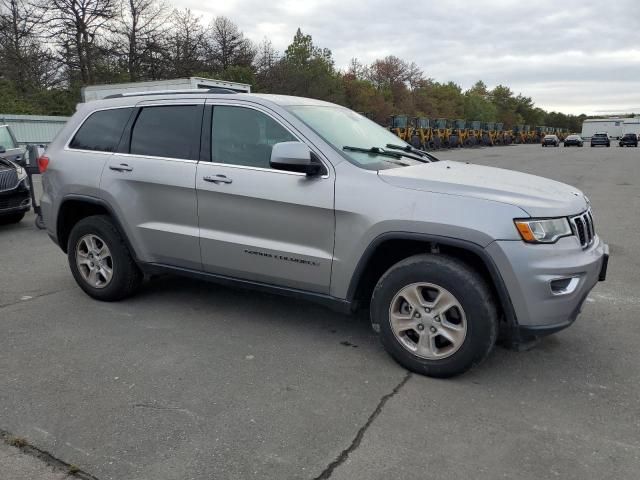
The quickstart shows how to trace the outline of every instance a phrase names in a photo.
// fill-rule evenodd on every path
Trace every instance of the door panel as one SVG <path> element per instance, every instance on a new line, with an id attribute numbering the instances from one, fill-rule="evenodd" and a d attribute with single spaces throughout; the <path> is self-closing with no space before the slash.
<path id="1" fill-rule="evenodd" d="M 255 109 L 228 105 L 214 107 L 212 123 L 211 148 L 213 162 L 200 162 L 197 168 L 196 183 L 203 269 L 208 272 L 299 289 L 323 293 L 329 292 L 335 228 L 334 207 L 334 181 L 332 173 L 323 177 L 308 177 L 303 174 L 270 169 L 268 161 L 272 145 L 280 141 L 297 140 L 293 134 L 265 112 Z"/>
<path id="2" fill-rule="evenodd" d="M 198 166 L 196 182 L 203 268 L 208 272 L 318 292 L 327 293 L 329 289 L 334 239 L 333 179 L 299 175 L 201 162 Z M 203 177 L 215 177 L 221 174 L 233 183 L 213 183 L 205 181 Z"/>
<path id="3" fill-rule="evenodd" d="M 116 213 L 128 230 L 128 235 L 141 261 L 167 264 L 188 268 L 201 269 L 197 221 L 195 185 L 196 162 L 170 159 L 148 158 L 140 156 L 121 154 L 114 154 L 107 163 L 102 176 L 101 189 L 110 197 L 107 201 L 117 209 Z"/>
<path id="4" fill-rule="evenodd" d="M 141 102 L 142 107 L 136 110 L 124 135 L 117 152 L 108 161 L 103 171 L 101 182 L 101 188 L 109 198 L 110 205 L 114 205 L 140 260 L 144 261 L 200 270 L 202 266 L 200 254 L 195 183 L 203 106 L 204 100 L 194 104 L 152 104 Z"/>

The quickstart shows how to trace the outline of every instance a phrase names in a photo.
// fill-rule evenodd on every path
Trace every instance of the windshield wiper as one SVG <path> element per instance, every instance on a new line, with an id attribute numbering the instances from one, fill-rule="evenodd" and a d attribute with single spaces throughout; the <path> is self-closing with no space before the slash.
<path id="1" fill-rule="evenodd" d="M 404 155 L 399 153 L 388 151 L 378 147 L 365 148 L 349 146 L 343 146 L 343 150 L 352 151 L 371 154 L 373 155 L 389 157 L 393 158 L 395 161 L 385 159 L 384 161 L 404 166 L 411 166 L 410 164 L 399 161 Z"/>
<path id="2" fill-rule="evenodd" d="M 439 159 L 431 154 L 424 151 L 416 148 L 410 145 L 403 146 L 394 144 L 387 144 L 386 147 L 387 148 L 395 150 L 399 150 L 407 152 L 414 153 L 423 157 L 427 157 L 431 161 L 439 161 Z"/>
<path id="3" fill-rule="evenodd" d="M 371 154 L 374 155 L 390 157 L 397 161 L 385 160 L 387 162 L 404 166 L 412 166 L 404 162 L 399 161 L 404 155 L 395 152 L 387 151 L 381 148 L 377 147 L 365 148 L 349 146 L 343 146 L 343 150 L 352 151 Z"/>
<path id="4" fill-rule="evenodd" d="M 375 155 L 385 156 L 397 159 L 400 159 L 404 157 L 409 158 L 423 163 L 430 162 L 421 157 L 405 154 L 407 153 L 402 153 L 384 150 L 383 148 L 377 147 L 363 148 L 359 147 L 347 146 L 343 146 L 343 150 L 353 151 L 372 154 Z M 405 164 L 406 166 L 410 166 L 409 164 Z"/>

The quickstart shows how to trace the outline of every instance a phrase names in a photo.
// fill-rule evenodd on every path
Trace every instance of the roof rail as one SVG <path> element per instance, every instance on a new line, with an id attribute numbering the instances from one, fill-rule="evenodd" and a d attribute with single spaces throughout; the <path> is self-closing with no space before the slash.
<path id="1" fill-rule="evenodd" d="M 134 92 L 129 92 L 113 94 L 104 97 L 104 99 L 110 99 L 127 97 L 140 96 L 165 95 L 178 94 L 201 94 L 205 93 L 228 94 L 237 94 L 238 92 L 230 89 L 219 87 L 211 87 L 205 89 L 201 88 L 197 89 L 165 90 Z"/>

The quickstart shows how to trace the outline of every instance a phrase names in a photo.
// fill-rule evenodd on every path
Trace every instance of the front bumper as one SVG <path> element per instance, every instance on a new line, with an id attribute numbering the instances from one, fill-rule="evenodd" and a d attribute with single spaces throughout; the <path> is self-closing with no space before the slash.
<path id="1" fill-rule="evenodd" d="M 31 207 L 31 202 L 30 195 L 28 190 L 21 190 L 15 189 L 10 191 L 0 192 L 0 216 L 30 211 Z"/>
<path id="2" fill-rule="evenodd" d="M 597 235 L 592 245 L 586 249 L 581 248 L 576 237 L 564 237 L 554 244 L 544 245 L 526 244 L 520 241 L 496 241 L 488 246 L 487 250 L 494 260 L 503 278 L 513 306 L 516 319 L 513 333 L 522 337 L 538 337 L 556 332 L 571 325 L 580 313 L 581 308 L 589 293 L 596 284 L 606 278 L 609 254 L 608 247 Z"/>

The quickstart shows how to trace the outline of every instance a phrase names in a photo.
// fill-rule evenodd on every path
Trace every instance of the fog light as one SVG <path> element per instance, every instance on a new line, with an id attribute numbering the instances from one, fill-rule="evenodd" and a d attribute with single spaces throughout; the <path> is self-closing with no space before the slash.
<path id="1" fill-rule="evenodd" d="M 550 281 L 550 285 L 551 291 L 554 295 L 565 295 L 573 293 L 576 289 L 579 283 L 580 277 L 567 277 L 565 278 L 561 278 Z"/>

